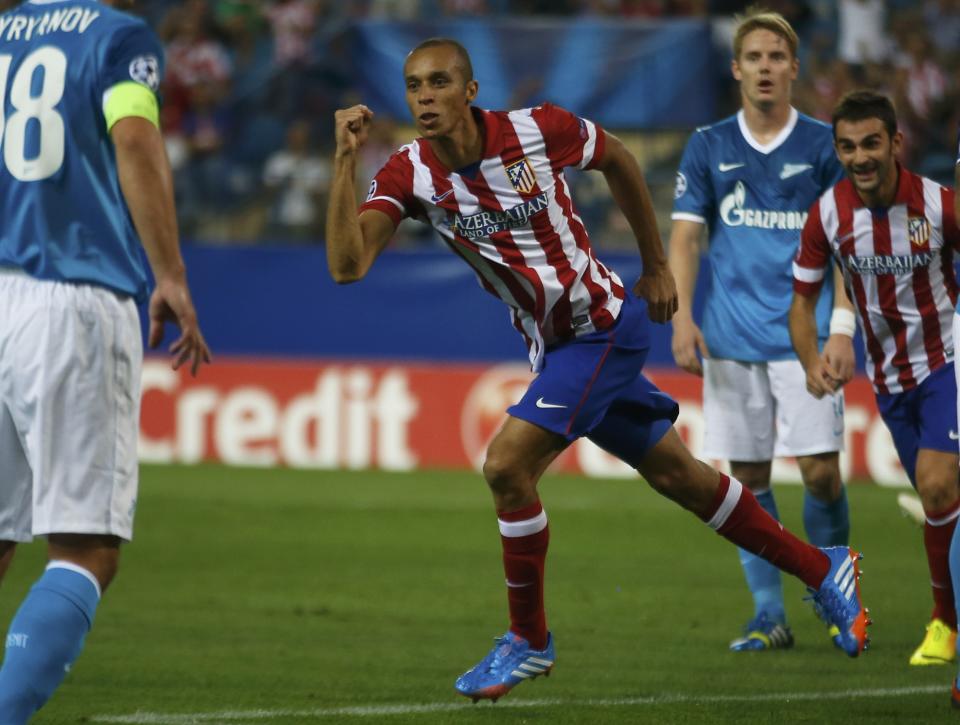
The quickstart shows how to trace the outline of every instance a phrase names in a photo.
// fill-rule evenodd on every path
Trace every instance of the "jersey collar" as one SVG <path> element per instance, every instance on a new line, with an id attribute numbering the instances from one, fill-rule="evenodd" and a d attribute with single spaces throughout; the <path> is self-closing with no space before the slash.
<path id="1" fill-rule="evenodd" d="M 756 141 L 747 126 L 743 109 L 737 113 L 737 119 L 740 131 L 745 141 L 754 149 L 763 154 L 769 154 L 775 150 L 785 142 L 796 126 L 798 118 L 798 112 L 791 106 L 787 123 L 774 139 L 767 144 L 763 145 Z"/>

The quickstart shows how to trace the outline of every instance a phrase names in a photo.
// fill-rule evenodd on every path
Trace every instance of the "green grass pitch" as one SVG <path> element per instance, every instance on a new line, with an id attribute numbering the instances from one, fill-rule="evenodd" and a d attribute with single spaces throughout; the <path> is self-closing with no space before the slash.
<path id="1" fill-rule="evenodd" d="M 552 534 L 547 585 L 549 623 L 556 636 L 559 657 L 552 677 L 523 684 L 500 703 L 472 705 L 451 689 L 455 677 L 481 657 L 508 623 L 495 519 L 486 488 L 477 475 L 439 472 L 408 474 L 245 470 L 207 466 L 144 468 L 135 541 L 123 551 L 120 575 L 103 601 L 82 658 L 35 723 L 494 723 L 914 723 L 943 721 L 950 716 L 948 691 L 956 667 L 908 668 L 906 659 L 921 638 L 931 605 L 920 529 L 898 516 L 894 491 L 868 486 L 850 486 L 854 544 L 865 552 L 862 592 L 874 618 L 872 650 L 852 661 L 833 648 L 793 579 L 784 582 L 796 646 L 792 652 L 734 654 L 726 646 L 751 611 L 734 550 L 691 515 L 650 491 L 641 481 L 602 481 L 553 476 L 540 484 Z M 42 563 L 42 543 L 22 548 L 0 592 L 0 617 L 5 625 Z M 799 486 L 778 487 L 779 506 L 788 527 L 801 531 Z"/>

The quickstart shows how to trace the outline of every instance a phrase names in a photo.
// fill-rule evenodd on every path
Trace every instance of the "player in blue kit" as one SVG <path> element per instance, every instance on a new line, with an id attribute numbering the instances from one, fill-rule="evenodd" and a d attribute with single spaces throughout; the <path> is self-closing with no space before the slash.
<path id="1" fill-rule="evenodd" d="M 179 326 L 181 335 L 170 347 L 175 368 L 188 363 L 194 373 L 210 357 L 196 318 L 179 249 L 171 176 L 159 128 L 158 89 L 162 73 L 162 51 L 158 40 L 142 21 L 94 0 L 30 0 L 0 15 L 0 315 L 0 576 L 8 568 L 17 542 L 47 536 L 49 564 L 20 606 L 9 627 L 0 679 L 0 723 L 23 724 L 48 700 L 80 652 L 100 598 L 117 571 L 120 541 L 130 539 L 137 491 L 137 441 L 142 351 L 136 302 L 148 297 L 147 275 L 140 248 L 142 242 L 157 284 L 149 300 L 150 346 L 160 344 L 167 320 Z"/>
<path id="2" fill-rule="evenodd" d="M 742 17 L 735 33 L 732 72 L 740 84 L 742 108 L 736 115 L 696 131 L 687 144 L 677 177 L 669 258 L 679 292 L 679 309 L 673 320 L 673 355 L 678 366 L 704 378 L 705 457 L 730 461 L 732 475 L 752 490 L 761 504 L 774 518 L 779 518 L 770 483 L 773 456 L 796 456 L 805 486 L 804 523 L 809 541 L 818 546 L 845 545 L 849 534 L 848 508 L 839 468 L 839 453 L 843 444 L 843 394 L 816 400 L 805 389 L 805 374 L 792 348 L 786 321 L 792 295 L 792 263 L 810 203 L 843 176 L 832 147 L 831 127 L 798 113 L 791 105 L 791 85 L 798 72 L 797 35 L 780 14 L 763 12 Z M 787 624 L 779 571 L 741 548 L 740 558 L 754 602 L 754 615 L 730 649 L 744 651 L 791 647 L 794 639 Z M 852 306 L 841 293 L 830 324 L 833 294 L 825 294 L 817 310 L 819 338 L 836 369 L 848 379 L 854 368 Z M 692 318 L 692 302 L 699 261 L 699 243 L 705 225 L 709 231 L 710 284 L 701 330 Z"/>

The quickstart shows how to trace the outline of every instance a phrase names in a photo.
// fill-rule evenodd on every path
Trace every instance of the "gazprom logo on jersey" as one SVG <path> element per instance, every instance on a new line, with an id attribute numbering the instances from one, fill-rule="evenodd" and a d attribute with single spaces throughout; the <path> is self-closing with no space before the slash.
<path id="1" fill-rule="evenodd" d="M 541 193 L 512 208 L 501 211 L 484 211 L 468 215 L 456 214 L 452 225 L 455 233 L 469 239 L 488 237 L 496 233 L 526 226 L 533 215 L 547 208 L 548 204 L 546 193 Z"/>
<path id="2" fill-rule="evenodd" d="M 807 212 L 768 210 L 745 208 L 746 196 L 746 189 L 742 181 L 738 181 L 735 186 L 733 192 L 723 198 L 719 210 L 722 221 L 729 226 L 743 226 L 766 229 L 791 230 L 801 230 L 807 218 Z"/>
<path id="3" fill-rule="evenodd" d="M 848 269 L 861 275 L 892 275 L 908 273 L 916 269 L 929 266 L 934 260 L 935 255 L 932 251 L 905 255 L 887 255 L 847 256 L 843 258 Z"/>

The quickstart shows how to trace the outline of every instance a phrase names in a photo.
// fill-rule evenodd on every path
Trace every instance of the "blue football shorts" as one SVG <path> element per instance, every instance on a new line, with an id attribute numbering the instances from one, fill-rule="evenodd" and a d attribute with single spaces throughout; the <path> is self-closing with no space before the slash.
<path id="1" fill-rule="evenodd" d="M 915 388 L 901 393 L 876 394 L 878 409 L 893 438 L 902 465 L 909 477 L 912 484 L 916 487 L 915 474 L 918 451 L 923 448 L 958 454 L 957 386 L 954 370 L 954 363 L 950 362 L 934 371 Z"/>
<path id="2" fill-rule="evenodd" d="M 542 370 L 532 382 L 521 400 L 507 410 L 510 415 L 565 437 L 569 443 L 584 436 L 636 469 L 650 449 L 664 436 L 678 416 L 679 406 L 670 396 L 662 392 L 641 373 L 649 348 L 647 304 L 627 292 L 619 317 L 611 328 L 582 336 L 547 349 Z"/>

